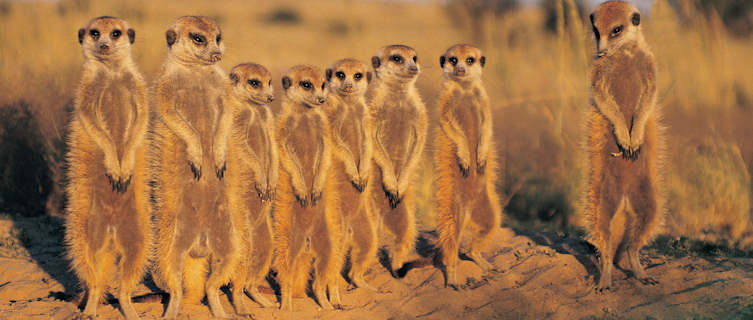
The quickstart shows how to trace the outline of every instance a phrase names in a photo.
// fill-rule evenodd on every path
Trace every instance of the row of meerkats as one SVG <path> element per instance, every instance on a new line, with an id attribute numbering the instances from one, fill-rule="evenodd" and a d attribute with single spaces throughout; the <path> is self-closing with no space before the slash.
<path id="1" fill-rule="evenodd" d="M 293 66 L 282 76 L 283 97 L 281 113 L 275 117 L 269 106 L 274 98 L 271 74 L 261 65 L 244 62 L 226 74 L 218 65 L 225 49 L 219 26 L 207 17 L 183 16 L 166 30 L 167 57 L 150 93 L 130 54 L 136 34 L 126 21 L 112 17 L 95 18 L 77 32 L 86 62 L 75 100 L 75 116 L 70 125 L 68 207 L 66 238 L 73 269 L 89 293 L 82 317 L 93 317 L 110 277 L 119 274 L 117 297 L 125 319 L 139 319 L 130 296 L 150 265 L 154 281 L 171 296 L 163 317 L 176 318 L 181 302 L 197 303 L 206 297 L 213 316 L 228 317 L 219 299 L 220 287 L 231 282 L 233 306 L 238 315 L 251 314 L 243 293 L 265 308 L 275 304 L 257 290 L 271 268 L 275 270 L 281 294 L 279 307 L 291 311 L 293 293 L 304 290 L 309 280 L 317 303 L 326 309 L 340 306 L 340 273 L 350 256 L 349 281 L 356 287 L 375 290 L 363 277 L 376 258 L 381 230 L 389 231 L 389 268 L 393 275 L 405 265 L 417 235 L 413 185 L 427 136 L 427 111 L 414 84 L 420 71 L 415 50 L 402 44 L 383 47 L 372 57 L 372 68 L 354 59 L 339 60 L 324 72 L 310 65 Z M 641 34 L 640 13 L 630 4 L 614 0 L 600 5 L 591 16 L 598 51 L 591 73 L 592 96 L 587 116 L 588 181 L 586 226 L 602 260 L 597 292 L 609 288 L 615 259 L 625 257 L 636 278 L 647 284 L 657 283 L 640 266 L 639 251 L 659 224 L 662 208 L 660 185 L 662 129 L 656 103 L 655 62 Z M 444 80 L 438 102 L 439 126 L 434 135 L 439 258 L 447 285 L 457 288 L 457 269 L 460 235 L 469 237 L 467 255 L 486 272 L 495 268 L 480 255 L 485 244 L 500 226 L 502 209 L 495 188 L 497 166 L 489 100 L 481 80 L 485 59 L 480 50 L 469 45 L 454 45 L 439 58 Z M 374 94 L 366 102 L 365 93 L 370 83 Z"/>

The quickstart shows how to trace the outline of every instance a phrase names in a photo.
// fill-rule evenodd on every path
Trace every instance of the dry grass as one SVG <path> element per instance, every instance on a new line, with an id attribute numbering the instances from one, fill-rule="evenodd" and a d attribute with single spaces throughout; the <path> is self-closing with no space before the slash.
<path id="1" fill-rule="evenodd" d="M 214 17 L 222 25 L 228 51 L 221 64 L 226 70 L 239 62 L 254 61 L 268 66 L 276 79 L 287 67 L 304 62 L 324 67 L 342 57 L 353 57 L 367 61 L 376 49 L 386 44 L 405 43 L 417 49 L 424 70 L 417 83 L 432 116 L 441 77 L 437 58 L 449 45 L 478 38 L 452 18 L 440 4 L 407 4 L 349 0 L 301 2 L 239 1 L 210 2 L 194 0 L 177 2 L 159 1 L 112 1 L 67 0 L 59 2 L 0 3 L 0 107 L 23 101 L 28 104 L 44 141 L 44 157 L 58 186 L 62 182 L 61 156 L 67 113 L 83 60 L 75 33 L 90 18 L 101 15 L 114 15 L 127 19 L 136 30 L 135 59 L 149 80 L 158 73 L 165 51 L 164 30 L 178 15 L 199 14 Z M 556 34 L 545 31 L 545 12 L 529 6 L 497 18 L 485 14 L 483 40 L 488 63 L 485 72 L 486 85 L 492 99 L 499 152 L 505 155 L 500 190 L 506 193 L 520 181 L 524 184 L 508 206 L 509 224 L 567 226 L 578 220 L 576 204 L 580 191 L 580 150 L 582 114 L 588 99 L 587 70 L 594 47 L 586 17 L 580 17 L 571 0 L 563 0 L 557 14 L 582 23 L 559 23 Z M 689 191 L 672 193 L 668 232 L 694 235 L 698 225 L 686 223 L 702 216 L 715 221 L 733 221 L 734 228 L 720 228 L 719 237 L 734 239 L 749 236 L 751 179 L 736 179 L 753 168 L 753 72 L 753 41 L 728 36 L 717 16 L 706 17 L 687 5 L 680 20 L 665 0 L 657 0 L 643 30 L 659 61 L 660 96 L 669 130 L 671 168 L 668 180 L 672 190 L 680 190 L 695 173 L 699 162 L 724 182 L 701 181 Z M 433 226 L 431 162 L 427 156 L 419 189 L 419 222 L 425 229 Z M 705 202 L 689 203 L 703 190 L 724 190 L 736 205 L 734 210 L 718 210 L 728 198 L 710 196 Z M 704 142 L 707 136 L 715 136 L 714 144 L 727 151 L 701 155 L 685 152 Z M 730 150 L 737 150 L 734 170 L 727 169 Z M 52 200 L 48 210 L 59 206 L 59 200 Z"/>

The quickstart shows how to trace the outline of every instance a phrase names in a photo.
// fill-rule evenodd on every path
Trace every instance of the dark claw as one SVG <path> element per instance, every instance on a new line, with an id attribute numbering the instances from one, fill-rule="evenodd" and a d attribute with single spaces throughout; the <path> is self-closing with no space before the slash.
<path id="1" fill-rule="evenodd" d="M 129 176 L 127 180 L 125 180 L 122 184 L 121 193 L 125 193 L 127 190 L 131 182 L 132 178 L 132 176 Z"/>
<path id="2" fill-rule="evenodd" d="M 218 179 L 222 180 L 224 176 L 224 174 L 226 170 L 226 163 L 223 163 L 223 165 L 221 168 L 217 168 L 216 170 L 216 174 L 218 178 Z"/>
<path id="3" fill-rule="evenodd" d="M 659 281 L 652 278 L 650 277 L 646 277 L 648 278 L 639 279 L 640 282 L 645 285 L 658 285 L 659 283 Z"/>
<path id="4" fill-rule="evenodd" d="M 189 163 L 190 167 L 195 179 L 198 180 L 200 179 L 201 175 L 201 167 L 199 167 L 197 168 L 193 163 L 189 161 Z"/>
<path id="5" fill-rule="evenodd" d="M 477 164 L 477 170 L 476 170 L 479 175 L 480 175 L 484 174 L 486 163 L 482 163 L 484 164 Z"/>
<path id="6" fill-rule="evenodd" d="M 315 206 L 318 201 L 322 198 L 322 192 L 315 193 L 317 192 L 312 192 L 310 196 L 311 202 L 311 206 Z"/>
<path id="7" fill-rule="evenodd" d="M 357 183 L 353 181 L 351 181 L 352 186 L 360 193 L 361 193 L 364 191 L 365 187 L 365 183 L 361 182 Z"/>
<path id="8" fill-rule="evenodd" d="M 273 189 L 269 189 L 267 192 L 267 198 L 269 201 L 273 201 L 276 197 L 276 191 Z"/>
<path id="9" fill-rule="evenodd" d="M 465 167 L 459 162 L 458 161 L 458 166 L 463 177 L 468 177 L 469 173 L 469 168 Z"/>
<path id="10" fill-rule="evenodd" d="M 112 191 L 116 191 L 116 182 L 110 174 L 106 174 L 106 178 L 107 177 L 110 184 L 111 184 L 112 190 Z"/>
<path id="11" fill-rule="evenodd" d="M 308 201 L 305 196 L 303 198 L 296 195 L 296 198 L 299 203 L 303 208 L 307 207 L 308 203 Z"/>

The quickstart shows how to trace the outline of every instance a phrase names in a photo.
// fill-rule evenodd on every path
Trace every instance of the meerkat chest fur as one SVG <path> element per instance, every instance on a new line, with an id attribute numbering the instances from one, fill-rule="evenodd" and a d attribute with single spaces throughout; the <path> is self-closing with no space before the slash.
<path id="1" fill-rule="evenodd" d="M 476 150 L 479 143 L 481 132 L 481 125 L 484 120 L 483 115 L 481 95 L 478 88 L 469 90 L 453 89 L 450 100 L 448 103 L 448 109 L 444 112 L 449 112 L 465 135 L 470 150 Z M 471 155 L 472 161 L 475 161 L 476 153 L 472 151 Z"/>
<path id="2" fill-rule="evenodd" d="M 363 121 L 366 110 L 365 101 L 361 99 L 357 101 L 347 102 L 337 98 L 332 98 L 332 106 L 328 112 L 328 116 L 332 134 L 338 137 L 346 145 L 356 164 L 360 163 L 360 158 L 364 144 Z"/>
<path id="3" fill-rule="evenodd" d="M 96 68 L 91 77 L 85 75 L 84 85 L 90 88 L 91 92 L 87 92 L 93 100 L 93 112 L 99 123 L 102 123 L 104 129 L 110 132 L 111 137 L 118 146 L 124 145 L 129 134 L 137 113 L 136 99 L 140 99 L 135 95 L 144 91 L 144 84 L 140 76 L 136 75 L 130 70 L 123 70 L 118 72 L 102 68 Z"/>
<path id="4" fill-rule="evenodd" d="M 285 147 L 291 150 L 296 155 L 307 186 L 311 186 L 315 177 L 317 168 L 321 160 L 320 156 L 323 151 L 325 140 L 325 129 L 327 125 L 325 117 L 319 109 L 307 109 L 301 112 L 305 107 L 297 108 L 298 111 L 291 112 L 285 120 L 285 125 L 288 132 Z"/>
<path id="5" fill-rule="evenodd" d="M 260 164 L 264 172 L 269 172 L 272 165 L 271 153 L 272 154 L 271 148 L 275 147 L 271 138 L 270 133 L 272 126 L 270 123 L 273 121 L 271 114 L 266 106 L 262 107 L 244 108 L 238 115 L 238 122 L 244 124 L 242 131 L 242 141 L 255 151 L 260 160 Z"/>
<path id="6" fill-rule="evenodd" d="M 387 98 L 377 103 L 372 111 L 372 116 L 376 121 L 376 135 L 379 140 L 393 161 L 400 163 L 406 159 L 402 159 L 410 152 L 410 148 L 415 142 L 419 133 L 417 131 L 417 122 L 420 118 L 420 113 L 424 107 L 420 101 L 416 101 L 410 97 L 418 94 L 411 95 L 401 92 L 391 92 Z"/>
<path id="7" fill-rule="evenodd" d="M 592 70 L 592 90 L 598 90 L 608 93 L 619 108 L 627 123 L 631 124 L 641 101 L 646 93 L 645 89 L 650 78 L 653 78 L 652 54 L 637 44 L 627 44 L 611 53 L 595 60 Z"/>
<path id="8" fill-rule="evenodd" d="M 222 109 L 222 89 L 225 83 L 222 73 L 214 67 L 204 67 L 201 73 L 191 70 L 177 70 L 172 77 L 175 78 L 169 83 L 175 83 L 180 85 L 174 89 L 176 94 L 175 107 L 179 115 L 184 119 L 200 134 L 202 145 L 207 153 L 212 146 L 214 134 L 218 125 L 219 119 Z"/>

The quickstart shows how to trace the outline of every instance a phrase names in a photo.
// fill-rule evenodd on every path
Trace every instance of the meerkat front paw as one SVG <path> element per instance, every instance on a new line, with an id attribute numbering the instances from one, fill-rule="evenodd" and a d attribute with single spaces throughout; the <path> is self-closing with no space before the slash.
<path id="1" fill-rule="evenodd" d="M 467 177 L 469 174 L 469 172 L 470 170 L 468 161 L 465 160 L 459 157 L 458 156 L 457 162 L 459 169 L 463 177 Z"/>
<path id="2" fill-rule="evenodd" d="M 360 193 L 362 193 L 365 189 L 367 182 L 362 178 L 356 178 L 358 179 L 351 180 L 351 183 L 354 188 Z"/>
<path id="3" fill-rule="evenodd" d="M 226 169 L 226 162 L 222 162 L 222 164 L 220 165 L 216 165 L 215 172 L 216 170 L 216 176 L 221 180 L 223 179 Z"/>
<path id="4" fill-rule="evenodd" d="M 319 191 L 315 190 L 311 192 L 310 197 L 310 202 L 311 206 L 315 206 L 318 201 L 322 198 L 322 191 Z"/>
<path id="5" fill-rule="evenodd" d="M 194 179 L 199 180 L 201 176 L 201 166 L 197 166 L 194 162 L 188 161 L 188 166 L 189 164 L 192 174 L 193 172 Z"/>
<path id="6" fill-rule="evenodd" d="M 477 162 L 477 166 L 476 170 L 477 174 L 481 175 L 484 174 L 486 165 L 486 160 L 482 160 Z"/>
<path id="7" fill-rule="evenodd" d="M 202 153 L 200 147 L 189 147 L 187 151 L 188 155 L 188 164 L 190 167 L 195 179 L 199 180 L 202 174 L 202 170 L 201 165 L 202 161 Z"/>
<path id="8" fill-rule="evenodd" d="M 395 209 L 400 202 L 400 200 L 401 200 L 399 196 L 398 191 L 391 191 L 395 189 L 392 189 L 383 184 L 382 187 L 386 197 L 388 198 L 390 205 L 392 209 Z"/>

